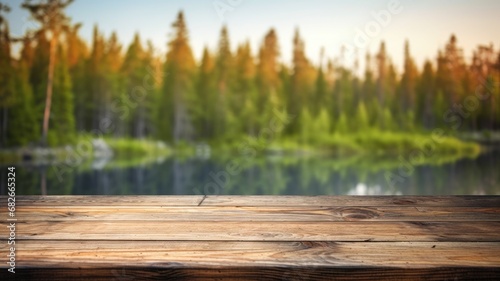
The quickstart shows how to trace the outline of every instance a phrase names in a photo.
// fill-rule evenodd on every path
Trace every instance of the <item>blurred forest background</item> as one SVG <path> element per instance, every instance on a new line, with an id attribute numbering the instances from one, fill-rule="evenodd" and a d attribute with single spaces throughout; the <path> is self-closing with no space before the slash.
<path id="1" fill-rule="evenodd" d="M 500 191 L 499 160 L 500 134 L 500 50 L 488 42 L 479 45 L 469 53 L 464 53 L 460 39 L 450 33 L 428 61 L 416 62 L 411 40 L 401 45 L 399 53 L 389 53 L 385 42 L 381 41 L 377 51 L 354 51 L 340 45 L 336 57 L 326 56 L 323 48 L 318 54 L 318 61 L 307 55 L 305 39 L 298 26 L 293 34 L 291 61 L 285 59 L 279 29 L 271 28 L 263 35 L 257 50 L 249 41 L 235 42 L 231 40 L 231 29 L 223 24 L 217 39 L 203 49 L 201 56 L 193 54 L 188 23 L 182 10 L 163 27 L 168 37 L 166 52 L 160 52 L 137 31 L 131 42 L 121 42 L 117 32 L 104 33 L 96 23 L 90 41 L 81 36 L 82 23 L 72 22 L 64 10 L 73 2 L 68 0 L 18 1 L 35 25 L 23 35 L 12 35 L 7 18 L 12 7 L 0 3 L 0 165 L 15 164 L 25 194 L 300 194 L 307 195 L 330 194 L 496 194 Z M 402 65 L 396 68 L 395 56 L 403 56 Z M 229 177 L 228 167 L 238 168 L 238 173 Z M 5 179 L 0 184 L 0 194 L 6 194 Z"/>
<path id="2" fill-rule="evenodd" d="M 500 52 L 491 45 L 479 45 L 472 54 L 464 54 L 456 37 L 443 38 L 443 48 L 436 51 L 436 58 L 418 66 L 412 57 L 411 41 L 400 47 L 404 58 L 404 70 L 400 73 L 396 71 L 383 41 L 377 53 L 360 54 L 353 66 L 344 64 L 345 49 L 336 59 L 325 58 L 321 52 L 319 65 L 314 65 L 305 55 L 306 44 L 297 28 L 293 41 L 293 60 L 290 64 L 280 60 L 279 34 L 273 29 L 263 35 L 260 48 L 252 51 L 248 42 L 231 43 L 228 27 L 222 27 L 216 50 L 205 48 L 200 62 L 195 60 L 190 46 L 188 26 L 181 11 L 172 24 L 167 54 L 158 54 L 151 43 L 144 45 L 138 32 L 130 44 L 124 45 L 114 33 L 105 36 L 95 25 L 92 42 L 85 42 L 79 35 L 80 23 L 72 23 L 63 10 L 72 1 L 52 0 L 50 1 L 26 2 L 22 5 L 40 25 L 40 29 L 32 31 L 20 38 L 10 37 L 7 19 L 1 16 L 0 65 L 1 76 L 0 105 L 1 147 L 44 146 L 54 147 L 75 144 L 82 135 L 91 134 L 112 138 L 161 140 L 170 144 L 207 142 L 214 145 L 226 145 L 248 137 L 258 137 L 278 112 L 289 119 L 285 127 L 273 136 L 273 142 L 286 148 L 307 145 L 351 151 L 370 149 L 388 150 L 414 148 L 431 129 L 441 128 L 453 136 L 458 132 L 492 132 L 500 128 L 500 93 L 497 86 L 500 79 Z M 445 150 L 476 149 L 449 136 L 441 147 Z M 20 54 L 14 58 L 12 50 L 14 44 L 20 45 Z M 358 66 L 360 59 L 366 60 L 366 69 L 359 71 Z M 479 95 L 487 97 L 487 101 L 478 100 Z M 3 15 L 10 9 L 2 5 Z"/>

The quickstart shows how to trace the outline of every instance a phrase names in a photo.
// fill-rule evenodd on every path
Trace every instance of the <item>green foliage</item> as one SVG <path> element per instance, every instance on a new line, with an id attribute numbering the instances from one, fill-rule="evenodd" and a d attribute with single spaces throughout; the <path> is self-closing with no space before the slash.
<path id="1" fill-rule="evenodd" d="M 356 119 L 356 124 L 354 128 L 355 131 L 362 132 L 367 130 L 371 127 L 370 126 L 369 118 L 367 110 L 364 104 L 364 102 L 360 102 L 358 105 Z"/>
<path id="2" fill-rule="evenodd" d="M 347 118 L 345 113 L 342 112 L 340 115 L 336 124 L 335 131 L 335 133 L 340 134 L 349 134 L 350 131 L 349 122 Z"/>
<path id="3" fill-rule="evenodd" d="M 75 127 L 73 102 L 73 97 L 71 79 L 67 65 L 65 54 L 60 49 L 59 54 L 58 62 L 56 66 L 54 77 L 54 84 L 52 102 L 51 126 L 49 128 L 48 138 L 47 138 L 49 146 L 57 146 L 74 143 L 76 135 L 75 134 Z"/>
<path id="4" fill-rule="evenodd" d="M 63 32 L 57 52 L 48 139 L 51 146 L 62 146 L 74 143 L 76 133 L 96 133 L 110 138 L 141 139 L 156 138 L 182 146 L 189 146 L 197 142 L 231 145 L 241 140 L 258 139 L 261 134 L 277 126 L 282 128 L 273 134 L 272 150 L 278 150 L 282 142 L 286 149 L 331 149 L 345 153 L 364 151 L 404 151 L 416 146 L 413 137 L 435 127 L 449 131 L 456 122 L 448 122 L 444 114 L 455 109 L 474 93 L 480 82 L 473 79 L 480 73 L 486 77 L 481 93 L 491 97 L 472 112 L 463 112 L 459 130 L 492 130 L 500 128 L 500 116 L 498 84 L 500 57 L 492 47 L 482 46 L 474 53 L 474 60 L 469 66 L 465 61 L 457 39 L 453 36 L 439 53 L 436 62 L 427 61 L 420 72 L 410 52 L 410 44 L 405 42 L 403 73 L 397 73 L 383 41 L 377 54 L 366 54 L 366 67 L 363 77 L 357 77 L 358 69 L 347 67 L 345 55 L 324 64 L 321 52 L 319 65 L 313 65 L 306 55 L 304 40 L 297 30 L 293 39 L 293 58 L 290 64 L 280 61 L 278 34 L 272 28 L 264 37 L 256 52 L 251 50 L 249 42 L 245 42 L 232 49 L 228 28 L 223 26 L 216 50 L 204 49 L 201 61 L 195 61 L 191 48 L 184 15 L 181 11 L 174 22 L 166 56 L 163 60 L 156 54 L 151 44 L 145 46 L 138 33 L 125 49 L 115 33 L 105 37 L 95 26 L 92 41 L 89 45 L 78 35 L 79 25 L 72 25 L 62 16 L 60 24 L 66 27 L 45 27 Z M 2 25 L 0 43 L 0 117 L 2 129 L 1 146 L 23 146 L 36 143 L 39 139 L 45 103 L 51 38 L 49 32 L 38 32 L 32 41 L 24 40 L 20 58 L 13 58 L 10 52 L 11 47 L 6 26 Z M 286 123 L 276 121 L 276 110 L 294 116 Z M 448 140 L 438 146 L 462 147 L 462 144 Z M 450 152 L 463 150 L 450 148 Z"/>
<path id="5" fill-rule="evenodd" d="M 159 128 L 158 128 L 160 139 L 176 142 L 182 140 L 191 140 L 193 136 L 192 114 L 195 101 L 194 86 L 195 62 L 188 40 L 188 33 L 184 17 L 181 11 L 173 25 L 175 31 L 173 36 L 169 43 L 169 47 L 164 68 L 166 76 L 163 82 L 160 104 L 161 104 Z"/>
<path id="6" fill-rule="evenodd" d="M 160 142 L 151 140 L 126 139 L 122 138 L 118 139 L 110 138 L 106 138 L 105 140 L 112 150 L 115 159 L 130 159 L 148 157 L 156 157 L 167 156 L 172 153 L 171 149 L 164 144 Z"/>
<path id="7" fill-rule="evenodd" d="M 7 127 L 12 129 L 7 131 L 7 141 L 6 146 L 25 146 L 31 143 L 36 142 L 39 138 L 39 127 L 36 118 L 32 91 L 28 81 L 26 68 L 24 64 L 20 64 L 20 68 L 16 72 L 16 76 L 14 80 L 15 102 L 8 108 L 7 117 Z"/>

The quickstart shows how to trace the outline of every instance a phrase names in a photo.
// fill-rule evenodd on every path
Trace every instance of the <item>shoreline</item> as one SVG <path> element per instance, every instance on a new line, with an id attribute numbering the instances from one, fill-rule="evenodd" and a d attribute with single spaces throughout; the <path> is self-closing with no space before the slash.
<path id="1" fill-rule="evenodd" d="M 430 139 L 430 135 L 422 133 L 404 133 L 377 132 L 369 134 L 333 135 L 311 143 L 305 144 L 296 139 L 287 139 L 283 138 L 266 143 L 259 142 L 256 138 L 247 137 L 230 142 L 194 143 L 188 143 L 182 142 L 172 146 L 160 141 L 147 139 L 140 140 L 130 139 L 114 139 L 110 138 L 94 139 L 82 135 L 76 145 L 51 148 L 29 147 L 0 150 L 0 165 L 50 165 L 64 163 L 70 161 L 86 162 L 104 160 L 108 162 L 136 163 L 153 162 L 160 158 L 176 157 L 185 158 L 199 157 L 204 158 L 224 158 L 240 156 L 243 146 L 253 154 L 248 156 L 276 156 L 291 157 L 314 156 L 346 158 L 361 157 L 379 158 L 406 155 L 416 151 L 424 151 L 422 144 Z M 480 141 L 465 140 L 457 137 L 444 137 L 434 147 L 429 156 L 417 164 L 435 163 L 439 158 L 450 160 L 450 159 L 473 158 L 488 150 Z"/>

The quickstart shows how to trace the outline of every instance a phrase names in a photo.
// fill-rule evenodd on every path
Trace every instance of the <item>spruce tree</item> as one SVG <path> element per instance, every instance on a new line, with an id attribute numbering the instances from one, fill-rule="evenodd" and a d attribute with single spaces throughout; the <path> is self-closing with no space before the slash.
<path id="1" fill-rule="evenodd" d="M 231 52 L 228 31 L 226 26 L 223 26 L 220 36 L 216 60 L 216 85 L 218 94 L 216 102 L 217 106 L 215 113 L 215 136 L 222 139 L 227 128 L 227 122 L 226 118 L 228 110 L 228 100 L 230 97 L 232 87 L 234 70 L 233 67 L 233 56 Z"/>
<path id="2" fill-rule="evenodd" d="M 49 122 L 51 111 L 54 78 L 54 74 L 56 66 L 57 51 L 59 43 L 59 36 L 69 29 L 69 18 L 62 12 L 70 3 L 71 5 L 72 0 L 48 0 L 33 4 L 29 1 L 23 3 L 22 7 L 28 10 L 33 18 L 41 24 L 41 29 L 38 33 L 46 33 L 50 35 L 49 46 L 49 59 L 47 72 L 46 93 L 45 104 L 43 116 L 42 133 L 42 144 L 47 144 L 47 140 L 49 128 Z"/>
<path id="3" fill-rule="evenodd" d="M 215 134 L 215 118 L 217 94 L 215 76 L 215 61 L 213 56 L 210 52 L 207 47 L 204 47 L 203 53 L 197 79 L 196 90 L 197 100 L 199 101 L 195 116 L 193 117 L 198 137 L 208 139 L 213 138 Z"/>
<path id="4" fill-rule="evenodd" d="M 74 143 L 75 139 L 75 131 L 74 110 L 71 76 L 68 68 L 67 57 L 61 45 L 58 47 L 58 56 L 55 63 L 56 66 L 54 74 L 52 108 L 51 121 L 52 125 L 49 130 L 47 139 L 49 145 L 56 146 L 70 144 Z"/>
<path id="5" fill-rule="evenodd" d="M 11 68 L 13 72 L 11 77 L 14 88 L 14 101 L 8 112 L 6 122 L 8 128 L 14 128 L 6 131 L 6 146 L 24 146 L 35 143 L 39 138 L 40 127 L 37 121 L 32 89 L 29 83 L 29 57 L 27 57 L 28 52 L 25 52 L 28 47 L 23 47 L 20 58 L 15 67 Z M 24 45 L 29 44 L 29 40 L 25 40 Z"/>
<path id="6" fill-rule="evenodd" d="M 305 43 L 301 37 L 298 29 L 296 29 L 293 41 L 293 72 L 291 78 L 291 91 L 288 106 L 288 112 L 295 114 L 301 111 L 302 106 L 305 106 L 312 95 L 315 76 L 315 70 L 311 65 L 305 54 Z M 296 122 L 292 122 L 290 129 L 292 134 L 298 131 Z"/>
<path id="7" fill-rule="evenodd" d="M 160 105 L 159 118 L 159 124 L 161 124 L 159 131 L 160 137 L 165 140 L 173 140 L 174 142 L 191 140 L 194 134 L 191 117 L 192 109 L 189 107 L 192 103 L 194 95 L 194 89 L 193 80 L 195 73 L 196 67 L 194 59 L 188 39 L 188 33 L 183 13 L 179 12 L 177 19 L 173 24 L 174 32 L 172 38 L 168 44 L 169 50 L 167 54 L 165 65 L 165 70 L 166 76 L 163 82 L 162 96 Z"/>

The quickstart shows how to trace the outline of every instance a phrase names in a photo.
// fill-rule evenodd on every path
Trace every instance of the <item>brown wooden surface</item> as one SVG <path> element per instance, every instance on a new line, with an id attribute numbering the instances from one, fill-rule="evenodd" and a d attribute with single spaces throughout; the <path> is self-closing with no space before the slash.
<path id="1" fill-rule="evenodd" d="M 149 221 L 219 221 L 222 216 L 225 221 L 260 221 L 293 222 L 364 221 L 375 221 L 379 222 L 388 221 L 419 221 L 423 222 L 468 221 L 497 221 L 500 214 L 500 208 L 488 207 L 416 207 L 410 208 L 403 206 L 377 207 L 314 207 L 304 206 L 286 207 L 246 206 L 240 207 L 226 206 L 222 207 L 202 206 L 195 208 L 191 206 L 163 206 L 159 207 L 147 206 L 74 206 L 69 210 L 67 206 L 38 206 L 34 207 L 22 207 L 17 212 L 17 217 L 27 221 L 104 221 L 108 220 L 115 221 L 121 220 L 128 221 L 132 220 Z M 0 212 L 0 217 L 6 216 L 7 212 Z"/>
<path id="2" fill-rule="evenodd" d="M 500 196 L 453 196 L 449 197 L 415 196 L 316 196 L 310 197 L 290 196 L 134 196 L 18 196 L 16 202 L 16 274 L 7 273 L 7 263 L 0 263 L 0 280 L 68 280 L 272 280 L 500 280 Z M 6 256 L 8 229 L 2 226 L 0 234 L 2 256 Z M 0 217 L 7 218 L 6 207 L 0 210 Z M 0 202 L 7 202 L 4 195 Z"/>
<path id="3" fill-rule="evenodd" d="M 173 195 L 165 196 L 110 196 L 96 195 L 86 196 L 82 195 L 80 196 L 19 196 L 16 198 L 18 206 L 197 206 L 201 201 L 203 206 L 277 206 L 281 207 L 300 206 L 323 207 L 339 207 L 346 206 L 350 207 L 363 206 L 426 206 L 449 207 L 498 207 L 500 204 L 499 196 L 205 196 L 177 196 Z M 0 196 L 2 198 L 7 198 L 4 196 Z"/>

